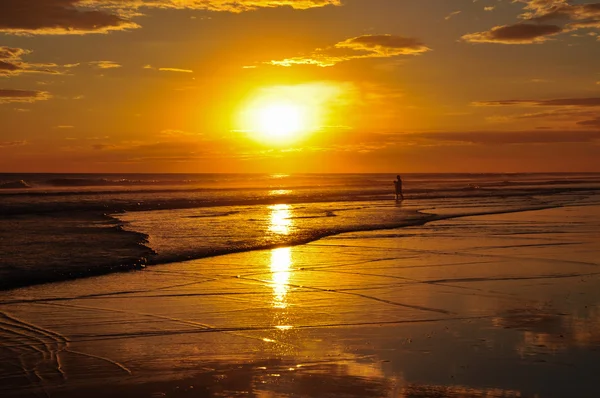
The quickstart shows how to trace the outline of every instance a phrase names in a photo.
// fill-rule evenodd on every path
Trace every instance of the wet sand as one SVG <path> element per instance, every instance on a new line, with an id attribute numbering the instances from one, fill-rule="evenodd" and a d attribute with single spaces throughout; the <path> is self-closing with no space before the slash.
<path id="1" fill-rule="evenodd" d="M 142 271 L 32 287 L 0 293 L 0 395 L 4 397 L 188 397 L 221 396 L 288 397 L 600 397 L 596 366 L 600 360 L 600 206 L 581 206 L 506 214 L 490 215 L 439 221 L 419 227 L 345 234 L 294 247 L 243 253 L 154 267 Z"/>

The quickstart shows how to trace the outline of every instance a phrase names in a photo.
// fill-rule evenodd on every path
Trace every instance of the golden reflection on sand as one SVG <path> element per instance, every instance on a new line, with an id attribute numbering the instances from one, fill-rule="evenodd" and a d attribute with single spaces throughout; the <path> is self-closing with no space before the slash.
<path id="1" fill-rule="evenodd" d="M 290 271 L 292 262 L 291 252 L 291 248 L 279 248 L 271 251 L 271 262 L 270 266 L 272 274 L 273 298 L 273 307 L 278 308 L 287 308 L 287 303 L 286 298 L 288 290 L 288 284 L 291 273 Z"/>
<path id="2" fill-rule="evenodd" d="M 293 222 L 291 218 L 291 206 L 286 204 L 279 204 L 277 205 L 273 205 L 268 208 L 271 210 L 269 231 L 270 231 L 276 234 L 284 235 L 288 235 Z"/>

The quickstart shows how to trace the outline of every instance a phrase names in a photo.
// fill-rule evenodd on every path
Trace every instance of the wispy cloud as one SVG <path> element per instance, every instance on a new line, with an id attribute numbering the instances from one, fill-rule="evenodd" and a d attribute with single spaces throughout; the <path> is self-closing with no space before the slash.
<path id="1" fill-rule="evenodd" d="M 542 111 L 531 111 L 528 113 L 506 116 L 494 117 L 490 118 L 495 121 L 508 122 L 516 120 L 533 119 L 544 119 L 552 125 L 564 125 L 582 128 L 596 128 L 600 127 L 600 97 L 584 97 L 582 98 L 570 98 L 548 99 L 534 100 L 536 99 L 515 99 L 492 101 L 483 101 L 471 103 L 475 106 L 531 108 L 543 108 Z"/>
<path id="2" fill-rule="evenodd" d="M 419 40 L 415 38 L 410 38 L 394 35 L 385 34 L 383 35 L 365 35 L 347 39 L 323 50 L 317 50 L 309 56 L 303 56 L 271 61 L 267 63 L 269 64 L 288 67 L 294 65 L 314 65 L 324 67 L 329 67 L 341 62 L 358 59 L 373 58 L 385 58 L 403 55 L 418 55 L 431 50 Z"/>
<path id="3" fill-rule="evenodd" d="M 449 20 L 461 13 L 461 11 L 454 11 L 452 12 L 445 17 L 445 20 Z"/>
<path id="4" fill-rule="evenodd" d="M 101 69 L 108 69 L 121 68 L 122 66 L 121 64 L 111 61 L 102 60 L 100 61 L 94 61 L 88 62 L 88 64 L 96 68 Z"/>
<path id="5" fill-rule="evenodd" d="M 28 144 L 27 141 L 23 140 L 19 141 L 0 141 L 0 148 L 6 148 L 19 146 L 23 146 Z"/>
<path id="6" fill-rule="evenodd" d="M 4 46 L 0 46 L 0 76 L 12 76 L 24 73 L 60 74 L 65 72 L 64 70 L 78 65 L 79 64 L 64 65 L 60 65 L 52 63 L 30 63 L 23 60 L 24 57 L 32 53 L 32 51 L 20 48 L 13 48 Z"/>
<path id="7" fill-rule="evenodd" d="M 151 65 L 146 65 L 142 67 L 144 68 L 142 69 L 146 69 L 159 71 L 166 72 L 185 73 L 193 73 L 193 70 L 180 68 L 164 67 L 155 67 Z"/>
<path id="8" fill-rule="evenodd" d="M 483 101 L 473 102 L 472 104 L 476 106 L 546 106 L 563 107 L 567 106 L 574 107 L 600 107 L 600 97 L 586 97 L 584 98 L 574 98 L 552 99 L 544 99 L 540 100 L 528 99 L 514 99 L 490 101 Z"/>
<path id="9" fill-rule="evenodd" d="M 158 71 L 174 72 L 185 73 L 193 73 L 193 70 L 176 68 L 160 67 L 162 68 L 158 68 Z"/>
<path id="10" fill-rule="evenodd" d="M 25 90 L 11 89 L 0 89 L 0 104 L 5 103 L 24 102 L 29 103 L 42 100 L 46 100 L 52 97 L 48 92 L 42 91 Z"/>

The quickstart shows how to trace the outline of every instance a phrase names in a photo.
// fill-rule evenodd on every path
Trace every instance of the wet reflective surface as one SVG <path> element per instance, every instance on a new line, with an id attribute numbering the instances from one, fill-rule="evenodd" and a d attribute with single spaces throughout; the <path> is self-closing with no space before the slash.
<path id="1" fill-rule="evenodd" d="M 304 397 L 600 397 L 597 371 L 600 360 L 600 234 L 600 206 L 584 206 L 440 221 L 420 227 L 339 235 L 305 245 L 230 255 L 151 268 L 139 272 L 3 292 L 0 296 L 0 395 L 61 397 L 96 396 L 199 397 L 207 396 Z M 281 205 L 271 207 L 270 231 L 283 234 L 295 227 L 292 209 Z"/>

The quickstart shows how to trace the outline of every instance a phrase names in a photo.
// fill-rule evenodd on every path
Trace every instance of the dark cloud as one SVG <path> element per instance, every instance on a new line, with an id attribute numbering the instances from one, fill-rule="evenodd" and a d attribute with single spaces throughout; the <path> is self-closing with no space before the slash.
<path id="1" fill-rule="evenodd" d="M 526 44 L 545 42 L 551 36 L 580 29 L 600 29 L 600 3 L 574 4 L 569 0 L 514 0 L 524 4 L 525 12 L 519 17 L 527 22 L 501 26 L 497 26 L 488 31 L 469 34 L 463 36 L 463 40 L 470 42 L 479 43 Z"/>
<path id="2" fill-rule="evenodd" d="M 593 119 L 581 121 L 576 124 L 586 127 L 596 128 L 600 129 L 600 116 L 597 117 Z"/>
<path id="3" fill-rule="evenodd" d="M 0 47 L 0 76 L 7 76 L 16 75 L 22 73 L 35 73 L 58 74 L 63 73 L 57 68 L 64 68 L 70 66 L 62 66 L 54 64 L 27 63 L 21 58 L 31 53 L 31 51 L 19 48 Z"/>
<path id="4" fill-rule="evenodd" d="M 70 34 L 105 33 L 111 30 L 119 30 L 136 27 L 137 25 L 123 17 L 105 10 L 80 8 L 84 5 L 96 5 L 102 2 L 78 0 L 1 0 L 0 5 L 0 32 L 22 34 Z M 123 0 L 124 5 L 128 2 Z"/>
<path id="5" fill-rule="evenodd" d="M 555 25 L 537 24 L 521 23 L 513 25 L 497 26 L 488 31 L 469 34 L 462 36 L 463 40 L 474 43 L 493 43 L 516 44 L 528 44 L 545 41 L 550 36 L 563 32 L 563 28 L 559 26 Z"/>
<path id="6" fill-rule="evenodd" d="M 3 46 L 1 47 L 0 48 L 0 59 L 18 59 L 24 54 L 28 53 L 28 51 L 20 48 L 12 48 Z"/>
<path id="7" fill-rule="evenodd" d="M 0 49 L 0 76 L 10 75 L 19 73 L 25 70 L 25 66 L 21 60 L 22 56 L 29 53 L 29 51 L 19 48 L 13 48 L 2 46 Z"/>
<path id="8" fill-rule="evenodd" d="M 46 100 L 51 97 L 49 93 L 41 91 L 24 90 L 6 89 L 0 89 L 0 104 L 4 103 L 15 102 L 32 102 L 40 100 Z"/>
<path id="9" fill-rule="evenodd" d="M 600 3 L 574 4 L 570 1 L 566 0 L 519 0 L 520 2 L 528 4 L 525 6 L 526 12 L 520 17 L 534 21 L 545 21 L 556 20 L 560 21 L 571 20 L 591 20 L 600 18 Z"/>
<path id="10" fill-rule="evenodd" d="M 130 19 L 139 14 L 138 9 L 143 8 L 157 8 L 190 9 L 233 12 L 242 12 L 260 8 L 288 6 L 297 9 L 303 9 L 333 5 L 341 5 L 341 0 L 183 0 L 0 0 L 0 32 L 19 34 L 75 34 L 106 33 L 111 31 L 131 29 L 140 27 Z"/>
<path id="11" fill-rule="evenodd" d="M 5 74 L 11 74 L 17 71 L 22 69 L 17 65 L 7 61 L 0 60 L 0 75 Z"/>

